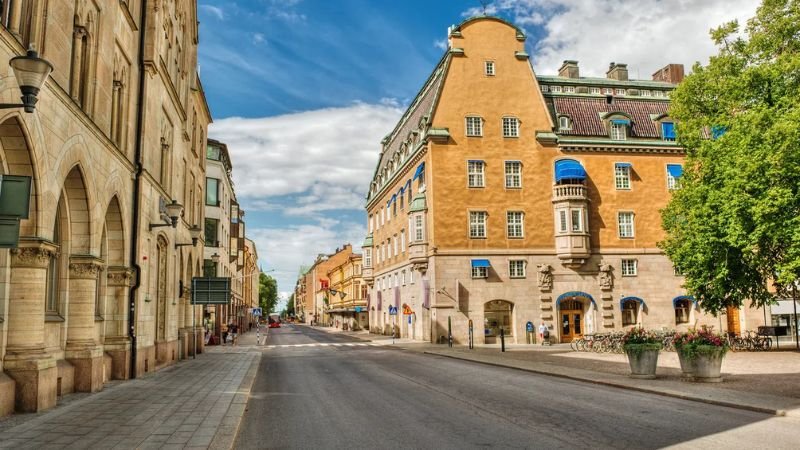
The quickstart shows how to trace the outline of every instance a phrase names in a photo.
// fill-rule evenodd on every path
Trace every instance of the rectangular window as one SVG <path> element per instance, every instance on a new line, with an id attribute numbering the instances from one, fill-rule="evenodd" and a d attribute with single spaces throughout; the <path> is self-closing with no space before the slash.
<path id="1" fill-rule="evenodd" d="M 524 260 L 509 260 L 509 274 L 510 278 L 525 278 L 526 274 L 525 275 L 526 261 Z"/>
<path id="2" fill-rule="evenodd" d="M 206 205 L 211 206 L 220 206 L 219 195 L 219 179 L 207 177 L 206 180 Z"/>
<path id="3" fill-rule="evenodd" d="M 507 234 L 508 238 L 523 238 L 523 230 L 524 228 L 523 223 L 524 217 L 523 212 L 519 212 L 509 211 L 507 214 Z"/>
<path id="4" fill-rule="evenodd" d="M 470 234 L 470 238 L 486 238 L 486 225 L 487 213 L 484 211 L 471 211 L 469 214 L 470 220 L 469 224 L 470 228 L 469 232 Z"/>
<path id="5" fill-rule="evenodd" d="M 667 186 L 669 190 L 673 190 L 678 188 L 678 183 L 679 177 L 674 175 L 680 175 L 682 171 L 682 166 L 675 164 L 667 164 Z"/>
<path id="6" fill-rule="evenodd" d="M 494 76 L 495 74 L 495 63 L 492 61 L 485 61 L 485 74 L 488 76 Z"/>
<path id="7" fill-rule="evenodd" d="M 664 91 L 660 91 L 656 90 L 657 91 L 653 91 L 653 96 L 656 97 L 664 97 Z"/>
<path id="8" fill-rule="evenodd" d="M 424 237 L 423 230 L 423 219 L 421 215 L 416 215 L 414 219 L 415 223 L 414 222 L 415 241 L 423 241 Z"/>
<path id="9" fill-rule="evenodd" d="M 540 88 L 541 92 L 543 92 L 545 93 L 549 91 L 549 87 L 546 85 L 541 85 Z"/>
<path id="10" fill-rule="evenodd" d="M 618 233 L 620 238 L 634 238 L 634 214 L 631 212 L 618 212 Z"/>
<path id="11" fill-rule="evenodd" d="M 207 159 L 218 161 L 220 160 L 220 150 L 218 147 L 209 145 L 207 147 L 207 156 L 206 154 Z"/>
<path id="12" fill-rule="evenodd" d="M 204 227 L 204 239 L 206 247 L 219 247 L 218 231 L 219 225 L 219 220 L 211 218 L 205 218 Z"/>
<path id="13" fill-rule="evenodd" d="M 405 236 L 406 236 L 405 230 L 401 230 L 400 234 L 400 238 L 401 252 L 405 252 L 406 246 L 406 240 Z"/>
<path id="14" fill-rule="evenodd" d="M 641 90 L 640 92 L 640 96 L 649 97 L 651 96 L 651 91 L 649 90 Z"/>
<path id="15" fill-rule="evenodd" d="M 662 136 L 663 140 L 668 141 L 675 141 L 676 137 L 674 123 L 672 122 L 662 122 L 661 124 L 662 132 Z"/>
<path id="16" fill-rule="evenodd" d="M 401 270 L 401 285 L 405 286 L 406 284 L 406 273 L 404 269 L 402 272 Z"/>
<path id="17" fill-rule="evenodd" d="M 572 232 L 582 232 L 584 228 L 583 226 L 582 209 L 573 209 L 570 211 L 571 215 L 571 228 Z"/>
<path id="18" fill-rule="evenodd" d="M 473 160 L 468 162 L 468 187 L 474 188 L 477 187 L 484 187 L 484 161 Z"/>
<path id="19" fill-rule="evenodd" d="M 394 235 L 393 238 L 394 250 L 394 254 L 396 257 L 399 253 L 399 240 L 397 235 Z"/>
<path id="20" fill-rule="evenodd" d="M 621 262 L 621 272 L 622 276 L 637 276 L 637 259 L 623 259 Z"/>
<path id="21" fill-rule="evenodd" d="M 567 93 L 575 93 L 576 89 L 575 86 L 565 86 L 564 88 L 564 92 Z"/>
<path id="22" fill-rule="evenodd" d="M 482 118 L 478 116 L 467 116 L 466 119 L 466 135 L 469 136 L 478 137 L 482 136 Z"/>
<path id="23" fill-rule="evenodd" d="M 606 95 L 613 95 L 613 89 L 611 88 L 603 88 L 603 94 Z"/>
<path id="24" fill-rule="evenodd" d="M 473 265 L 472 270 L 472 278 L 487 278 L 488 276 L 488 268 L 486 267 L 474 267 Z"/>
<path id="25" fill-rule="evenodd" d="M 610 136 L 612 140 L 626 140 L 626 133 L 627 125 L 623 123 L 616 123 L 612 122 L 610 132 Z"/>
<path id="26" fill-rule="evenodd" d="M 517 188 L 521 188 L 521 161 L 505 161 L 505 187 L 513 189 Z"/>
<path id="27" fill-rule="evenodd" d="M 372 266 L 372 252 L 370 248 L 366 248 L 365 250 L 364 248 L 364 267 L 369 268 L 373 267 Z"/>
<path id="28" fill-rule="evenodd" d="M 518 118 L 514 117 L 504 117 L 502 121 L 503 137 L 519 137 L 519 122 Z"/>
<path id="29" fill-rule="evenodd" d="M 596 95 L 601 93 L 600 88 L 598 87 L 591 87 L 589 88 L 589 92 L 590 94 L 594 94 Z"/>
<path id="30" fill-rule="evenodd" d="M 563 91 L 562 90 L 561 86 L 550 86 L 550 91 L 555 93 L 559 93 Z"/>
<path id="31" fill-rule="evenodd" d="M 615 165 L 615 188 L 618 190 L 628 190 L 631 188 L 630 171 L 630 165 L 626 163 L 619 163 Z"/>
<path id="32" fill-rule="evenodd" d="M 616 91 L 616 95 L 618 95 L 622 96 L 626 95 L 626 90 L 621 88 L 617 88 Z"/>
<path id="33" fill-rule="evenodd" d="M 409 271 L 409 283 L 412 284 L 414 283 L 414 276 L 413 278 L 414 271 L 415 270 L 411 269 Z"/>
<path id="34" fill-rule="evenodd" d="M 567 211 L 565 210 L 559 210 L 559 231 L 563 233 L 567 232 L 568 227 L 567 224 Z"/>

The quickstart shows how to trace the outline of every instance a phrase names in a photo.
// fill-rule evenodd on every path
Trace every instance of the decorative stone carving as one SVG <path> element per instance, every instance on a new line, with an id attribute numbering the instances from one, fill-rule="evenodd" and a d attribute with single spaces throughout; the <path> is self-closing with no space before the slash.
<path id="1" fill-rule="evenodd" d="M 553 285 L 552 268 L 549 264 L 538 264 L 538 279 L 537 277 L 538 286 L 542 291 L 551 290 Z"/>
<path id="2" fill-rule="evenodd" d="M 70 278 L 77 279 L 96 279 L 99 272 L 101 272 L 105 267 L 102 260 L 93 256 L 75 255 L 70 256 L 69 271 Z"/>
<path id="3" fill-rule="evenodd" d="M 55 251 L 55 247 L 49 248 L 49 246 L 38 246 L 34 247 L 24 247 L 11 249 L 12 260 L 11 263 L 12 267 L 47 268 L 50 259 L 58 257 L 58 253 Z"/>
<path id="4" fill-rule="evenodd" d="M 184 286 L 183 289 L 183 293 L 182 297 L 185 299 L 191 299 L 191 288 L 187 286 Z"/>
<path id="5" fill-rule="evenodd" d="M 613 288 L 613 280 L 611 272 L 612 272 L 613 268 L 610 264 L 604 263 L 598 264 L 599 270 L 598 281 L 601 288 L 605 290 L 609 290 Z"/>
<path id="6" fill-rule="evenodd" d="M 133 271 L 129 268 L 122 266 L 115 266 L 111 267 L 108 267 L 107 270 L 108 286 L 130 286 L 133 278 Z"/>

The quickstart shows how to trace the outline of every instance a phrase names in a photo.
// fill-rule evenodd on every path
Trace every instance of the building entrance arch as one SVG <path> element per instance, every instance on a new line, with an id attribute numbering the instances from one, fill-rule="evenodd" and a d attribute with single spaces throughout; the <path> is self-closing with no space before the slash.
<path id="1" fill-rule="evenodd" d="M 512 321 L 513 303 L 503 300 L 492 300 L 484 304 L 484 336 L 486 344 L 496 342 L 499 338 L 502 329 L 504 336 L 508 338 L 513 336 L 513 326 Z"/>
<path id="2" fill-rule="evenodd" d="M 593 323 L 591 312 L 594 301 L 591 295 L 581 292 L 569 292 L 558 297 L 556 304 L 558 311 L 558 321 L 557 325 L 560 333 L 560 342 L 567 343 L 579 338 L 588 333 L 592 333 Z"/>

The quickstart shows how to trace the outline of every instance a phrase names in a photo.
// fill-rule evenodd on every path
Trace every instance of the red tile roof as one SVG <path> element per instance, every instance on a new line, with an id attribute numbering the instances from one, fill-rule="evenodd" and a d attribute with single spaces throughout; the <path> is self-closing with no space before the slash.
<path id="1" fill-rule="evenodd" d="M 553 106 L 557 116 L 564 115 L 569 117 L 572 122 L 572 130 L 559 130 L 559 134 L 579 136 L 608 136 L 608 131 L 601 117 L 605 113 L 618 112 L 625 113 L 631 117 L 631 131 L 632 137 L 647 138 L 661 138 L 660 130 L 651 117 L 667 113 L 669 105 L 667 101 L 638 100 L 614 98 L 610 105 L 605 98 L 553 97 Z"/>

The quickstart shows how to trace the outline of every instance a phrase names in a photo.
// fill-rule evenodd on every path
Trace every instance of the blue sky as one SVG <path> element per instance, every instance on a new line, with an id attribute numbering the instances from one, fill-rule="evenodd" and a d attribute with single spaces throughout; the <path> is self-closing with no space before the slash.
<path id="1" fill-rule="evenodd" d="M 348 241 L 358 248 L 365 235 L 364 196 L 378 157 L 381 138 L 388 134 L 445 50 L 447 27 L 483 10 L 478 0 L 200 0 L 197 8 L 200 25 L 199 66 L 202 81 L 214 119 L 208 135 L 227 143 L 231 153 L 236 194 L 246 212 L 247 234 L 256 241 L 261 266 L 278 279 L 280 292 L 291 292 L 302 264 L 309 264 L 318 253 L 330 253 Z M 579 59 L 582 76 L 603 76 L 610 61 L 627 62 L 632 77 L 647 79 L 654 71 L 668 63 L 684 63 L 688 68 L 696 61 L 705 61 L 715 51 L 707 31 L 725 21 L 754 15 L 754 0 L 498 0 L 487 3 L 487 12 L 514 22 L 526 31 L 528 49 L 535 72 L 554 74 L 563 59 Z"/>

